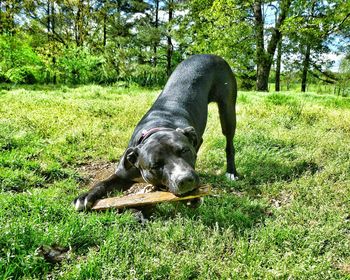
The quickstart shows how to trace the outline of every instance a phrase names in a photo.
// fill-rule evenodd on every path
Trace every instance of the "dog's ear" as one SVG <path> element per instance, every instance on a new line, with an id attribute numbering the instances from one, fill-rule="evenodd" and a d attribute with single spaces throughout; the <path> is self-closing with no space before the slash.
<path id="1" fill-rule="evenodd" d="M 134 166 L 136 166 L 138 159 L 139 154 L 139 150 L 138 147 L 131 147 L 126 150 L 126 151 L 123 158 L 123 164 L 125 168 L 125 169 L 129 169 Z"/>
<path id="2" fill-rule="evenodd" d="M 195 147 L 197 147 L 198 143 L 198 139 L 197 134 L 194 128 L 195 127 L 190 126 L 183 129 L 179 128 L 176 129 L 176 131 L 183 133 L 189 140 L 191 144 Z"/>

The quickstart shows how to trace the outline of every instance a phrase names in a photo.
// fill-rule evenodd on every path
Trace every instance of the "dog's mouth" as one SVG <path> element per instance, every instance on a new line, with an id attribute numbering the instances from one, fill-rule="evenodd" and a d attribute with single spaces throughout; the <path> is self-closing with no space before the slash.
<path id="1" fill-rule="evenodd" d="M 203 185 L 202 185 L 198 183 L 197 185 L 189 190 L 182 192 L 178 192 L 171 190 L 171 188 L 167 186 L 163 185 L 159 185 L 155 186 L 157 191 L 170 192 L 178 197 L 184 197 L 193 195 L 197 196 L 199 192 L 203 191 Z M 196 200 L 195 198 L 194 200 Z"/>
<path id="2" fill-rule="evenodd" d="M 179 197 L 183 197 L 188 196 L 194 193 L 196 193 L 199 187 L 199 186 L 196 187 L 190 190 L 185 191 L 185 192 L 178 193 L 174 193 L 175 195 Z"/>
<path id="3" fill-rule="evenodd" d="M 163 185 L 159 186 L 157 186 L 157 190 L 166 192 L 170 192 L 179 197 L 184 197 L 190 195 L 192 194 L 190 193 L 195 193 L 199 188 L 201 186 L 197 186 L 189 190 L 183 191 L 185 192 L 180 192 L 172 190 L 170 187 Z"/>
<path id="4" fill-rule="evenodd" d="M 163 191 L 166 192 L 170 191 L 168 187 L 163 185 L 159 186 L 157 186 L 157 188 L 159 191 Z"/>
<path id="5" fill-rule="evenodd" d="M 196 186 L 195 186 L 189 189 L 185 190 L 180 190 L 176 189 L 175 191 L 170 188 L 166 187 L 165 187 L 164 191 L 168 191 L 172 193 L 178 197 L 184 197 L 192 194 L 197 192 L 197 190 L 201 187 L 198 185 Z"/>
<path id="6" fill-rule="evenodd" d="M 161 184 L 157 185 L 157 189 L 161 191 L 165 191 L 170 192 L 179 197 L 183 197 L 186 196 L 199 189 L 200 187 L 199 177 L 198 176 L 194 176 L 191 178 L 187 178 L 180 180 L 169 180 L 169 179 Z"/>

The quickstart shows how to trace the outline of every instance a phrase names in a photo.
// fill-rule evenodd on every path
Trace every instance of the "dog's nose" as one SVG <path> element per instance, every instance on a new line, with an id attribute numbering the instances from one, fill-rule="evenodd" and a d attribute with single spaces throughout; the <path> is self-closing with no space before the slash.
<path id="1" fill-rule="evenodd" d="M 177 179 L 178 183 L 177 182 L 178 190 L 178 194 L 184 194 L 193 190 L 197 188 L 199 184 L 199 177 L 195 174 L 188 174 L 186 175 L 181 177 Z"/>

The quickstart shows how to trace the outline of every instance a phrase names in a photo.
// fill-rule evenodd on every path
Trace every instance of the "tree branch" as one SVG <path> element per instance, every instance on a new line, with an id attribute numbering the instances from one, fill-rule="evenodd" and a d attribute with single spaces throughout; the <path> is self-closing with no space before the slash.
<path id="1" fill-rule="evenodd" d="M 52 37 L 57 41 L 61 43 L 65 46 L 67 46 L 67 45 L 62 37 L 55 31 L 54 31 L 51 33 L 55 36 Z M 37 16 L 30 12 L 29 14 L 30 18 L 34 19 L 35 20 L 41 24 L 42 26 L 46 27 L 47 23 L 42 20 Z"/>
<path id="2" fill-rule="evenodd" d="M 333 80 L 333 84 L 336 81 L 338 81 L 338 78 L 333 75 L 332 73 L 323 71 L 316 63 L 311 62 L 311 65 L 319 72 L 327 78 Z M 322 80 L 321 78 L 318 79 Z M 311 70 L 310 72 L 312 72 Z"/>
<path id="3" fill-rule="evenodd" d="M 340 30 L 341 26 L 345 23 L 345 20 L 346 22 L 349 17 L 350 19 L 350 13 L 348 13 L 339 24 L 335 26 L 329 30 L 328 35 L 332 33 L 333 32 Z"/>
<path id="4" fill-rule="evenodd" d="M 329 84 L 336 84 L 334 83 L 338 80 L 330 80 L 321 78 L 320 75 L 318 75 L 312 71 L 309 71 L 310 74 L 319 80 Z"/>

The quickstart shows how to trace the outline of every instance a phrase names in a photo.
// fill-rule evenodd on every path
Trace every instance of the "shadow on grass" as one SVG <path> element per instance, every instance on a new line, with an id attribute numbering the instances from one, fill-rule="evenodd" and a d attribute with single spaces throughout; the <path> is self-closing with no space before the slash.
<path id="1" fill-rule="evenodd" d="M 305 159 L 282 163 L 280 160 L 271 158 L 260 159 L 253 159 L 245 168 L 244 173 L 245 177 L 244 180 L 245 180 L 244 184 L 249 186 L 258 187 L 264 184 L 271 184 L 279 181 L 286 182 L 290 182 L 296 179 L 300 178 L 306 174 L 314 175 L 317 172 L 321 170 L 321 167 L 316 163 L 314 161 L 306 160 Z"/>
<path id="2" fill-rule="evenodd" d="M 260 190 L 255 187 L 243 192 L 236 190 L 243 188 L 239 185 L 246 184 L 246 179 L 242 179 L 238 181 L 228 181 L 225 176 L 210 175 L 200 173 L 201 181 L 205 184 L 211 185 L 212 189 L 212 195 L 205 197 L 204 202 L 200 207 L 194 209 L 188 206 L 183 202 L 173 203 L 172 205 L 166 204 L 161 204 L 156 207 L 153 215 L 156 219 L 167 220 L 176 218 L 179 215 L 188 220 L 197 221 L 210 228 L 229 228 L 234 230 L 238 234 L 243 232 L 247 229 L 263 224 L 266 217 L 271 215 L 268 205 L 264 204 L 259 198 Z"/>
<path id="3" fill-rule="evenodd" d="M 245 148 L 243 140 L 242 138 L 238 144 L 238 149 L 244 149 L 246 150 L 242 153 L 238 163 L 238 171 L 242 174 L 241 179 L 243 180 L 238 181 L 236 186 L 240 189 L 242 188 L 248 191 L 250 189 L 258 189 L 261 185 L 270 184 L 277 182 L 290 182 L 306 175 L 313 175 L 318 172 L 322 171 L 322 167 L 316 162 L 311 159 L 306 157 L 301 153 L 297 151 L 298 145 L 292 140 L 284 140 L 271 138 L 260 134 L 254 134 L 249 137 L 249 140 Z"/>
<path id="4" fill-rule="evenodd" d="M 224 176 L 219 176 L 204 174 L 200 174 L 201 181 L 212 186 L 214 195 L 205 198 L 205 203 L 197 209 L 191 209 L 187 207 L 182 203 L 175 204 L 172 208 L 167 205 L 158 205 L 155 214 L 155 218 L 164 220 L 172 219 L 179 215 L 187 219 L 198 221 L 211 228 L 219 227 L 222 228 L 230 228 L 239 233 L 256 226 L 263 224 L 266 218 L 271 216 L 271 212 L 269 204 L 260 199 L 261 190 L 261 186 L 267 184 L 272 184 L 278 182 L 289 182 L 297 179 L 307 174 L 311 176 L 322 169 L 314 162 L 303 159 L 290 161 L 283 161 L 279 158 L 271 155 L 255 158 L 253 157 L 242 166 L 242 174 L 240 180 L 232 182 L 228 181 Z"/>
<path id="5" fill-rule="evenodd" d="M 238 196 L 231 193 L 227 193 L 216 196 L 204 197 L 204 203 L 199 208 L 193 209 L 180 202 L 172 205 L 166 204 L 158 205 L 154 213 L 155 218 L 163 220 L 173 219 L 179 215 L 184 218 L 199 222 L 211 228 L 230 228 L 239 233 L 244 231 L 244 230 L 263 223 L 268 213 L 268 208 L 257 201 L 255 201 L 243 196 Z"/>

